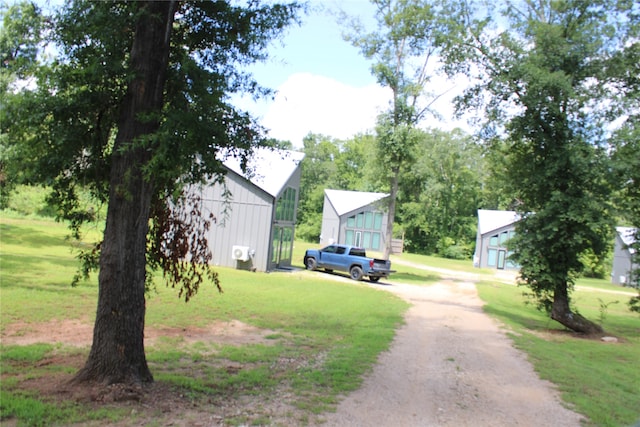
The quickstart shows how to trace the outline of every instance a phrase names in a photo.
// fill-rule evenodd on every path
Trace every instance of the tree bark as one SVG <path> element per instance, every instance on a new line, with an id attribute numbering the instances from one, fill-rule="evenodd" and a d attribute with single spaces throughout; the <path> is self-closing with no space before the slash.
<path id="1" fill-rule="evenodd" d="M 556 285 L 554 292 L 554 298 L 551 313 L 551 318 L 566 327 L 576 332 L 588 334 L 602 334 L 604 331 L 602 327 L 579 314 L 572 312 L 569 305 L 568 288 L 567 283 Z"/>
<path id="2" fill-rule="evenodd" d="M 87 362 L 75 377 L 75 381 L 94 381 L 108 384 L 117 383 L 145 383 L 154 381 L 147 364 L 144 348 L 146 249 L 150 207 L 154 191 L 153 177 L 145 175 L 144 166 L 150 161 L 154 146 L 153 135 L 159 127 L 158 117 L 163 105 L 163 95 L 169 55 L 171 29 L 177 4 L 173 2 L 139 2 L 141 14 L 135 29 L 130 61 L 134 77 L 129 84 L 127 94 L 123 100 L 119 125 L 112 156 L 109 202 L 103 243 L 101 247 L 98 303 L 91 350 Z"/>

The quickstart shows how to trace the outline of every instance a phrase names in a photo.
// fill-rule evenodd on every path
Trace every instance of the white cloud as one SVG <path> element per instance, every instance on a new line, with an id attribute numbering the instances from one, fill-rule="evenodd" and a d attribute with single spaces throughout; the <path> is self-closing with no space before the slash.
<path id="1" fill-rule="evenodd" d="M 349 86 L 330 78 L 306 73 L 298 73 L 290 76 L 278 89 L 274 101 L 270 103 L 262 117 L 261 124 L 268 129 L 271 137 L 281 140 L 289 140 L 297 147 L 302 147 L 302 140 L 309 132 L 326 135 L 340 139 L 347 139 L 361 132 L 372 131 L 375 125 L 376 116 L 387 107 L 390 99 L 390 91 L 377 85 L 358 87 Z"/>
<path id="2" fill-rule="evenodd" d="M 308 133 L 322 134 L 334 138 L 346 140 L 357 134 L 374 130 L 376 118 L 380 112 L 388 109 L 391 96 L 390 90 L 375 84 L 359 87 L 354 87 L 328 77 L 307 73 L 291 74 L 277 89 L 277 93 L 273 100 L 256 102 L 245 98 L 236 100 L 236 104 L 243 109 L 250 111 L 269 132 L 270 137 L 280 140 L 291 141 L 294 147 L 301 148 L 303 139 Z M 439 76 L 433 79 L 429 88 L 431 92 L 442 96 L 431 106 L 440 116 L 440 120 L 429 116 L 419 126 L 449 130 L 460 126 L 464 131 L 471 132 L 465 118 L 455 120 L 452 102 L 454 96 L 460 93 L 467 83 L 463 77 L 452 81 Z"/>

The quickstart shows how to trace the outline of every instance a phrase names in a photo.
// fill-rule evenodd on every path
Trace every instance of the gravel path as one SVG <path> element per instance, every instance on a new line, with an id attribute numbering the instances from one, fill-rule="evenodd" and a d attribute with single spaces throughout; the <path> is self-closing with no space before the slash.
<path id="1" fill-rule="evenodd" d="M 432 286 L 424 287 L 398 284 L 383 287 L 413 304 L 405 316 L 406 325 L 399 329 L 390 349 L 381 355 L 377 364 L 360 389 L 347 396 L 339 405 L 336 412 L 328 415 L 324 426 L 512 426 L 580 426 L 581 416 L 563 407 L 552 383 L 540 380 L 523 353 L 515 349 L 499 325 L 481 310 L 482 304 L 472 283 L 458 280 L 446 280 Z"/>

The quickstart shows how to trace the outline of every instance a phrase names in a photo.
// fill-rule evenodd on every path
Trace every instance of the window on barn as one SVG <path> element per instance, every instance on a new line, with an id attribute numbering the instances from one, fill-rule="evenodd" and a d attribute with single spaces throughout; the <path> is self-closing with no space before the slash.
<path id="1" fill-rule="evenodd" d="M 497 263 L 497 255 L 498 251 L 495 249 L 489 249 L 488 252 L 487 265 L 490 267 L 496 267 Z"/>
<path id="2" fill-rule="evenodd" d="M 487 267 L 495 267 L 499 269 L 510 268 L 518 268 L 517 264 L 510 259 L 511 251 L 508 251 L 508 241 L 515 236 L 515 231 L 511 230 L 512 231 L 506 231 L 493 235 L 489 237 L 489 245 L 487 251 Z"/>
<path id="3" fill-rule="evenodd" d="M 365 215 L 365 221 L 364 228 L 367 229 L 372 229 L 373 225 L 373 212 L 366 212 Z"/>
<path id="4" fill-rule="evenodd" d="M 352 230 L 346 230 L 345 235 L 345 244 L 349 245 L 353 245 L 354 239 L 354 231 Z"/>
<path id="5" fill-rule="evenodd" d="M 381 213 L 375 213 L 374 216 L 374 222 L 373 229 L 376 230 L 382 230 L 382 226 L 383 214 Z"/>
<path id="6" fill-rule="evenodd" d="M 379 212 L 365 211 L 353 215 L 347 218 L 345 230 L 345 243 L 350 245 L 361 246 L 366 249 L 380 250 L 381 246 L 381 235 L 383 219 L 383 214 Z"/>
<path id="7" fill-rule="evenodd" d="M 380 250 L 381 248 L 381 234 L 376 232 L 375 232 L 373 233 L 372 234 L 372 240 L 371 249 L 376 250 Z"/>
<path id="8" fill-rule="evenodd" d="M 505 246 L 505 244 L 509 238 L 509 236 L 508 232 L 505 231 L 500 234 L 500 246 Z"/>
<path id="9" fill-rule="evenodd" d="M 295 217 L 295 211 L 296 189 L 289 187 L 284 192 L 278 200 L 276 207 L 276 221 L 286 221 L 293 222 Z"/>

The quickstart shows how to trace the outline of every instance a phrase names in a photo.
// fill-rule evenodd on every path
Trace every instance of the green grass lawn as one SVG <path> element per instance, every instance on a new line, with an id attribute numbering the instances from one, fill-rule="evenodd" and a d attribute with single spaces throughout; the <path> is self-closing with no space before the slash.
<path id="1" fill-rule="evenodd" d="M 600 426 L 633 426 L 640 421 L 640 371 L 637 366 L 640 359 L 640 317 L 630 312 L 626 306 L 629 296 L 578 289 L 573 295 L 575 308 L 586 317 L 601 324 L 610 335 L 617 337 L 620 341 L 616 343 L 609 343 L 596 339 L 587 339 L 566 330 L 559 324 L 549 319 L 546 314 L 535 309 L 523 295 L 524 288 L 486 281 L 478 284 L 479 295 L 486 303 L 484 310 L 504 323 L 516 347 L 527 353 L 540 377 L 556 384 L 566 402 L 590 419 L 589 425 Z M 609 288 L 605 284 L 600 283 L 600 287 Z"/>
<path id="2" fill-rule="evenodd" d="M 363 374 L 371 369 L 379 353 L 388 348 L 409 304 L 391 294 L 353 283 L 339 283 L 322 275 L 304 271 L 288 273 L 257 273 L 219 268 L 224 293 L 220 294 L 213 286 L 204 286 L 188 304 L 177 298 L 177 290 L 166 288 L 158 277 L 156 290 L 148 294 L 146 326 L 160 328 L 202 328 L 222 321 L 237 320 L 256 327 L 274 331 L 269 337 L 270 342 L 237 346 L 206 341 L 188 344 L 178 337 L 161 340 L 146 349 L 149 364 L 156 381 L 175 387 L 195 401 L 218 399 L 269 399 L 274 390 L 286 387 L 291 404 L 304 414 L 322 413 L 336 403 L 338 395 L 356 389 L 361 383 Z M 74 287 L 69 285 L 77 267 L 64 225 L 52 221 L 3 217 L 0 221 L 0 271 L 1 301 L 0 320 L 3 330 L 13 323 L 30 324 L 65 319 L 75 319 L 92 324 L 97 302 L 97 276 Z M 88 348 L 78 349 L 47 343 L 24 346 L 7 345 L 3 342 L 0 348 L 2 382 L 0 404 L 2 421 L 13 416 L 22 425 L 43 425 L 87 422 L 97 418 L 107 422 L 114 417 L 125 417 L 126 413 L 99 411 L 80 407 L 72 402 L 60 405 L 48 403 L 19 385 L 25 381 L 70 370 L 67 365 L 49 361 L 67 357 L 86 357 Z M 239 415 L 233 424 L 260 423 L 261 415 L 256 408 L 253 413 Z M 305 418 L 293 414 L 292 424 L 305 424 Z M 236 372 L 227 371 L 230 363 L 244 367 Z"/>
<path id="3" fill-rule="evenodd" d="M 205 286 L 188 305 L 177 298 L 177 292 L 157 281 L 157 290 L 148 294 L 146 326 L 161 328 L 205 327 L 216 322 L 234 320 L 272 331 L 268 344 L 227 345 L 206 341 L 189 344 L 179 337 L 163 339 L 147 349 L 147 357 L 156 381 L 171 386 L 195 402 L 223 399 L 268 399 L 284 386 L 298 412 L 290 422 L 304 425 L 314 415 L 333 408 L 339 395 L 359 387 L 363 374 L 371 369 L 379 353 L 387 349 L 408 305 L 387 292 L 381 292 L 363 284 L 337 282 L 320 272 L 256 273 L 220 268 L 224 293 L 218 294 L 212 286 Z M 479 295 L 486 303 L 484 311 L 502 321 L 515 345 L 526 353 L 540 376 L 553 382 L 561 392 L 564 400 L 590 419 L 590 426 L 631 426 L 640 420 L 640 317 L 628 311 L 626 304 L 632 291 L 592 279 L 580 279 L 573 295 L 575 308 L 587 317 L 601 323 L 608 333 L 619 338 L 619 343 L 606 343 L 573 335 L 528 304 L 522 293 L 526 289 L 499 283 L 487 271 L 475 269 L 469 263 L 408 254 L 393 256 L 437 268 L 477 273 L 484 279 L 478 285 Z M 47 219 L 0 216 L 0 323 L 2 330 L 19 321 L 25 324 L 72 318 L 92 324 L 97 300 L 97 277 L 69 287 L 77 266 L 65 226 Z M 21 425 L 61 425 L 99 421 L 106 424 L 131 417 L 131 412 L 106 407 L 98 410 L 71 402 L 53 404 L 26 390 L 21 383 L 40 377 L 74 373 L 67 364 L 57 363 L 61 356 L 84 359 L 88 350 L 47 343 L 22 346 L 0 344 L 0 423 L 12 416 Z M 391 281 L 427 285 L 440 279 L 437 273 L 397 264 Z M 258 412 L 239 414 L 233 422 L 238 425 L 267 423 L 265 415 Z M 301 268 L 304 250 L 319 245 L 296 241 L 293 264 Z M 239 372 L 228 371 L 229 364 L 244 366 Z"/>

